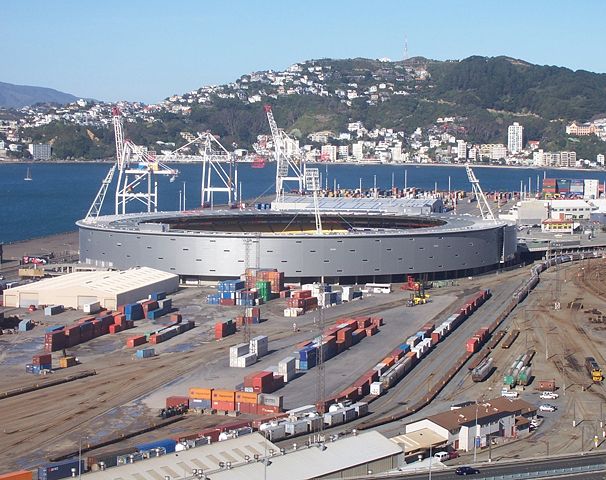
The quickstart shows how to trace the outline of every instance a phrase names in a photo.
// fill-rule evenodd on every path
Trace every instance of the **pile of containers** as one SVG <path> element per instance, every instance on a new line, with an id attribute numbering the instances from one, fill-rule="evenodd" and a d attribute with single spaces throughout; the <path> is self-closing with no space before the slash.
<path id="1" fill-rule="evenodd" d="M 134 327 L 134 321 L 126 319 L 126 315 L 118 312 L 105 312 L 98 317 L 90 316 L 81 318 L 73 325 L 64 327 L 62 326 L 52 327 L 46 330 L 44 343 L 45 351 L 49 353 L 78 345 L 103 335 L 112 334 Z"/>
<path id="2" fill-rule="evenodd" d="M 323 360 L 325 361 L 330 359 L 356 344 L 364 338 L 376 334 L 379 326 L 383 324 L 383 319 L 379 317 L 359 317 L 355 318 L 346 318 L 337 320 L 335 325 L 326 328 L 321 338 L 317 338 L 313 341 L 302 342 L 295 353 L 296 368 L 300 370 L 308 370 L 316 366 L 318 358 L 320 346 L 322 347 Z"/>
<path id="3" fill-rule="evenodd" d="M 219 340 L 228 336 L 236 333 L 236 323 L 231 319 L 215 323 L 214 329 L 215 335 L 215 340 Z"/>
<path id="4" fill-rule="evenodd" d="M 247 268 L 242 278 L 245 282 L 246 288 L 251 289 L 257 287 L 257 283 L 261 281 L 264 282 L 269 282 L 269 292 L 273 294 L 278 294 L 285 290 L 284 285 L 284 272 L 280 272 L 276 269 L 264 268 Z"/>
<path id="5" fill-rule="evenodd" d="M 85 473 L 85 468 L 84 461 L 72 458 L 63 461 L 50 463 L 38 468 L 38 480 L 56 480 L 69 477 L 76 476 L 80 473 Z"/>
<path id="6" fill-rule="evenodd" d="M 257 324 L 261 322 L 261 318 L 260 307 L 246 307 L 244 315 L 235 317 L 236 325 L 238 326 L 242 326 L 246 324 Z"/>
<path id="7" fill-rule="evenodd" d="M 52 370 L 52 358 L 51 354 L 39 354 L 33 356 L 31 364 L 26 364 L 26 373 L 39 374 L 44 370 Z"/>
<path id="8" fill-rule="evenodd" d="M 429 322 L 423 325 L 416 334 L 408 338 L 372 369 L 361 376 L 349 387 L 333 397 L 325 400 L 323 407 L 327 407 L 333 404 L 344 400 L 355 401 L 369 394 L 377 396 L 396 384 L 438 343 L 457 327 L 472 313 L 490 297 L 490 290 L 483 290 L 470 298 L 457 313 L 451 315 L 437 327 Z"/>
<path id="9" fill-rule="evenodd" d="M 245 368 L 257 362 L 258 359 L 268 354 L 268 336 L 258 336 L 253 338 L 252 338 L 248 344 L 242 343 L 231 347 L 229 360 L 230 367 Z"/>
<path id="10" fill-rule="evenodd" d="M 163 328 L 157 331 L 149 336 L 149 342 L 152 344 L 158 344 L 168 340 L 176 336 L 186 332 L 196 327 L 194 321 L 190 320 L 184 322 L 179 319 L 179 321 L 169 326 Z"/>
<path id="11" fill-rule="evenodd" d="M 270 371 L 260 371 L 251 374 L 245 377 L 243 385 L 246 392 L 268 393 L 272 393 L 284 386 L 284 379 L 282 375 L 276 374 Z"/>
<path id="12" fill-rule="evenodd" d="M 318 298 L 313 296 L 311 290 L 300 290 L 296 291 L 291 291 L 291 296 L 286 301 L 287 308 L 284 311 L 284 317 L 295 317 L 303 314 L 308 311 L 316 309 L 318 305 Z"/>
<path id="13" fill-rule="evenodd" d="M 229 366 L 239 368 L 245 368 L 252 365 L 257 362 L 258 357 L 256 353 L 250 351 L 250 344 L 245 343 L 241 343 L 234 346 L 230 347 L 229 362 Z"/>

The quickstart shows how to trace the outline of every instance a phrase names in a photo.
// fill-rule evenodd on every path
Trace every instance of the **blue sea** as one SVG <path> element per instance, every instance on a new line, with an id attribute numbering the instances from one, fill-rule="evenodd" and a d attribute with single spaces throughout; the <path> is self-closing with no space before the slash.
<path id="1" fill-rule="evenodd" d="M 30 164 L 0 164 L 0 243 L 7 243 L 75 230 L 74 222 L 84 217 L 97 192 L 111 164 L 90 163 Z M 340 188 L 358 188 L 361 180 L 363 189 L 373 188 L 375 181 L 378 188 L 403 187 L 406 176 L 407 185 L 432 190 L 436 183 L 439 190 L 447 190 L 449 178 L 451 190 L 471 190 L 464 167 L 451 166 L 319 165 L 323 185 L 332 187 L 335 181 Z M 553 178 L 594 178 L 603 183 L 606 179 L 606 172 L 601 171 L 545 170 L 518 168 L 499 168 L 484 167 L 473 169 L 484 191 L 520 191 L 520 181 L 527 185 L 530 178 L 534 192 L 538 175 L 541 182 L 544 175 Z M 175 166 L 181 173 L 172 184 L 167 178 L 158 178 L 159 198 L 159 209 L 163 211 L 179 209 L 181 191 L 185 188 L 186 208 L 191 209 L 200 204 L 201 165 L 184 164 Z M 275 168 L 273 163 L 262 169 L 254 169 L 248 164 L 239 164 L 238 171 L 243 199 L 250 201 L 262 195 L 270 195 L 274 190 Z M 107 193 L 103 213 L 112 214 L 115 186 L 111 185 Z M 29 165 L 33 181 L 23 181 Z M 217 193 L 214 202 L 225 203 L 226 198 Z"/>

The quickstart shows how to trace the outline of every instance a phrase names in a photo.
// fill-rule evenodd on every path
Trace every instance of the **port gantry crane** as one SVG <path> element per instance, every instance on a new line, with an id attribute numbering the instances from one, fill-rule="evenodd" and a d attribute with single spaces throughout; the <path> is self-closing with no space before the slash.
<path id="1" fill-rule="evenodd" d="M 288 136 L 283 130 L 278 128 L 272 112 L 272 107 L 265 104 L 264 109 L 269 123 L 274 145 L 274 156 L 276 164 L 276 179 L 275 183 L 276 189 L 276 201 L 283 201 L 284 193 L 284 182 L 289 181 L 298 182 L 298 192 L 303 192 L 304 184 L 304 170 L 305 168 L 303 158 L 296 146 L 295 141 Z"/>
<path id="2" fill-rule="evenodd" d="M 167 155 L 161 157 L 167 160 L 176 160 L 182 162 L 202 162 L 201 202 L 203 207 L 213 206 L 215 192 L 222 192 L 227 193 L 229 207 L 238 201 L 238 176 L 234 153 L 227 150 L 211 132 L 206 132 L 195 135 L 188 133 L 181 133 L 187 143 Z M 193 145 L 197 145 L 200 155 L 183 155 L 183 153 Z M 218 177 L 219 182 L 217 187 L 213 180 L 214 176 Z M 229 168 L 225 169 L 223 164 L 228 164 Z"/>
<path id="3" fill-rule="evenodd" d="M 491 220 L 496 223 L 496 219 L 492 210 L 480 185 L 479 181 L 476 177 L 469 163 L 466 163 L 466 169 L 467 175 L 472 187 L 473 192 L 477 200 L 478 208 L 479 208 L 482 219 L 487 220 Z"/>
<path id="4" fill-rule="evenodd" d="M 158 205 L 158 196 L 157 175 L 169 176 L 172 182 L 178 174 L 178 171 L 165 165 L 157 160 L 152 152 L 148 152 L 146 148 L 136 145 L 130 140 L 124 138 L 122 113 L 118 107 L 113 107 L 112 112 L 112 119 L 115 133 L 116 153 L 116 161 L 107 173 L 95 198 L 85 218 L 89 221 L 94 221 L 100 214 L 107 191 L 117 170 L 118 174 L 115 197 L 115 214 L 125 214 L 127 204 L 135 200 L 146 206 L 147 212 L 157 211 Z"/>

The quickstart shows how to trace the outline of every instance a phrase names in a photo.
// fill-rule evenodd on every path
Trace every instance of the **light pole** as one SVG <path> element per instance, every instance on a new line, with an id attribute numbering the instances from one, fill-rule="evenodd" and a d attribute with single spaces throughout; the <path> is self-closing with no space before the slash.
<path id="1" fill-rule="evenodd" d="M 429 452 L 429 480 L 431 480 L 432 476 L 432 444 L 430 441 Z"/>
<path id="2" fill-rule="evenodd" d="M 187 182 L 183 181 L 183 209 L 185 212 L 186 208 L 186 183 Z"/>
<path id="3" fill-rule="evenodd" d="M 477 437 L 478 417 L 478 409 L 479 405 L 476 401 L 475 420 L 474 435 L 473 439 L 474 445 L 473 459 L 475 465 L 476 462 L 477 456 Z"/>

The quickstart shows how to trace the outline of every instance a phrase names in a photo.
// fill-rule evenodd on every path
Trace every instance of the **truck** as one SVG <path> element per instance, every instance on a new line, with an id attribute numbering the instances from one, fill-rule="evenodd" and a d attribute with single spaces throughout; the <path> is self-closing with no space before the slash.
<path id="1" fill-rule="evenodd" d="M 601 368 L 593 357 L 586 357 L 585 362 L 585 366 L 589 375 L 594 383 L 599 383 L 603 381 L 603 372 Z"/>

